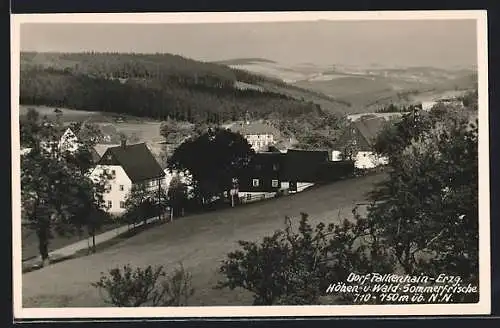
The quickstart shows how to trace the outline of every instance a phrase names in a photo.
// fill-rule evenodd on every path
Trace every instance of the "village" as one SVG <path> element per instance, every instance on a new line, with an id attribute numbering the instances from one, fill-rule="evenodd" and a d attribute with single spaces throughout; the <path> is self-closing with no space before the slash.
<path id="1" fill-rule="evenodd" d="M 12 253 L 22 296 L 15 298 L 22 310 L 69 308 L 97 309 L 107 316 L 107 307 L 185 307 L 186 314 L 205 306 L 336 305 L 378 305 L 413 299 L 408 293 L 397 299 L 382 297 L 377 289 L 370 298 L 330 291 L 330 286 L 348 281 L 351 273 L 361 276 L 375 273 L 414 276 L 441 273 L 462 277 L 464 285 L 479 286 L 479 248 L 478 153 L 479 98 L 476 36 L 456 32 L 477 30 L 475 22 L 351 21 L 340 22 L 318 20 L 309 22 L 214 24 L 120 24 L 114 29 L 98 24 L 23 25 L 23 42 L 20 53 L 19 103 L 13 124 L 19 135 L 13 143 L 18 198 L 14 198 L 13 231 L 18 252 Z M 479 303 L 479 292 L 454 296 L 453 303 Z M 129 41 L 132 35 L 139 40 L 161 40 L 148 45 Z M 407 41 L 421 36 L 417 49 L 410 48 Z M 458 46 L 463 52 L 452 51 L 444 62 L 440 56 Z M 37 40 L 51 40 L 52 48 Z M 65 32 L 80 36 L 68 39 Z M 347 39 L 343 27 L 350 26 Z M 74 40 L 83 40 L 77 48 Z"/>
<path id="2" fill-rule="evenodd" d="M 355 170 L 372 170 L 387 163 L 387 159 L 374 153 L 372 144 L 376 136 L 388 121 L 386 117 L 367 114 L 354 119 L 338 143 L 338 149 L 311 150 L 289 149 L 279 149 L 275 147 L 276 141 L 282 137 L 279 130 L 264 122 L 247 120 L 225 125 L 224 128 L 239 133 L 244 136 L 256 154 L 244 177 L 235 177 L 238 181 L 232 191 L 239 204 L 273 197 L 277 194 L 285 194 L 303 191 L 317 183 L 326 182 L 324 175 L 325 170 L 339 171 L 337 179 L 353 175 Z M 125 201 L 129 192 L 134 184 L 145 184 L 152 188 L 163 188 L 166 192 L 173 177 L 178 177 L 185 183 L 189 183 L 190 177 L 182 172 L 171 172 L 158 158 L 158 144 L 163 145 L 164 141 L 129 142 L 123 134 L 119 144 L 111 144 L 112 137 L 115 141 L 117 136 L 106 134 L 107 129 L 103 129 L 102 143 L 96 143 L 92 149 L 92 160 L 95 165 L 90 172 L 90 176 L 97 176 L 103 172 L 110 172 L 113 176 L 104 195 L 106 210 L 117 217 L 126 210 Z M 57 147 L 64 151 L 76 152 L 80 144 L 77 130 L 73 131 L 70 126 L 61 131 Z M 356 151 L 347 158 L 343 156 L 343 150 L 348 146 L 353 146 Z M 29 148 L 21 149 L 21 154 L 28 154 Z M 175 145 L 169 145 L 171 149 L 175 149 Z"/>
<path id="3" fill-rule="evenodd" d="M 306 150 L 293 147 L 293 138 L 283 136 L 282 132 L 271 124 L 263 120 L 252 120 L 248 113 L 243 120 L 223 124 L 220 128 L 242 135 L 256 154 L 241 175 L 233 177 L 232 189 L 224 191 L 222 197 L 216 196 L 206 202 L 233 207 L 239 205 L 298 193 L 311 188 L 348 178 L 352 178 L 383 171 L 388 162 L 387 157 L 376 153 L 373 146 L 379 133 L 385 128 L 396 122 L 410 112 L 347 114 L 348 125 L 342 131 L 334 149 L 324 149 Z M 186 189 L 186 200 L 194 198 L 192 176 L 186 171 L 173 170 L 167 167 L 166 154 L 172 155 L 175 150 L 187 137 L 182 138 L 177 143 L 167 142 L 160 137 L 139 138 L 136 133 L 130 134 L 119 132 L 115 125 L 120 126 L 124 119 L 119 119 L 118 123 L 104 123 L 90 126 L 92 130 L 97 127 L 96 138 L 90 150 L 92 164 L 87 175 L 97 183 L 102 174 L 108 174 L 102 196 L 103 209 L 115 224 L 126 224 L 122 217 L 131 211 L 129 204 L 133 187 L 141 186 L 148 190 L 149 204 L 159 204 L 163 202 L 166 207 L 160 212 L 141 212 L 135 222 L 147 221 L 164 216 L 171 222 L 175 216 L 184 216 L 191 211 L 185 201 L 176 212 L 169 201 L 169 188 L 173 180 L 180 182 Z M 55 140 L 41 142 L 48 149 L 53 147 L 62 153 L 67 152 L 76 153 L 82 146 L 88 118 L 77 121 L 67 121 L 59 127 Z M 458 99 L 445 99 L 433 102 L 433 105 L 440 104 L 462 106 Z M 32 267 L 34 252 L 34 248 L 22 256 L 28 267 Z M 430 110 L 433 106 L 417 106 L 418 110 L 424 113 Z M 22 148 L 21 156 L 28 154 L 31 148 Z M 66 246 L 71 240 L 62 240 L 61 246 Z M 61 111 L 56 109 L 55 113 L 60 119 Z M 24 222 L 29 225 L 29 221 L 23 218 Z"/>

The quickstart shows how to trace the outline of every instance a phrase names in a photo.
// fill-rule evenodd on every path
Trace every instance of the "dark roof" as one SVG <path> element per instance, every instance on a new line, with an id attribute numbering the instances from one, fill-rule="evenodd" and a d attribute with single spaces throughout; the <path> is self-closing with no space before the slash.
<path id="1" fill-rule="evenodd" d="M 98 164 L 105 165 L 118 165 L 122 166 L 127 175 L 131 180 L 134 183 L 165 176 L 165 173 L 148 148 L 145 143 L 138 143 L 140 144 L 135 144 L 123 146 L 117 146 L 108 148 L 101 158 Z"/>
<path id="2" fill-rule="evenodd" d="M 318 172 L 320 166 L 329 161 L 329 155 L 328 151 L 319 151 L 297 150 L 288 150 L 285 157 L 284 172 L 283 176 L 284 180 L 302 182 L 312 182 L 316 181 Z"/>
<path id="3" fill-rule="evenodd" d="M 368 151 L 372 150 L 373 143 L 378 135 L 382 130 L 387 123 L 386 119 L 379 117 L 369 117 L 367 118 L 361 118 L 355 121 L 353 121 L 338 140 L 336 143 L 335 148 L 338 150 L 340 150 L 352 143 L 355 139 L 357 141 L 356 148 L 359 150 L 364 150 Z"/>
<path id="4" fill-rule="evenodd" d="M 356 127 L 362 137 L 366 140 L 368 144 L 372 144 L 375 139 L 380 132 L 383 128 L 386 121 L 382 118 L 375 117 L 371 118 L 361 119 L 353 122 L 354 127 Z"/>

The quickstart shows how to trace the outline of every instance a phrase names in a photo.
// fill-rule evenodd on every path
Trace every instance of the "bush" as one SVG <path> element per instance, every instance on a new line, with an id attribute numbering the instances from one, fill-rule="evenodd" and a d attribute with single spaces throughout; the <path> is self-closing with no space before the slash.
<path id="1" fill-rule="evenodd" d="M 119 268 L 111 269 L 107 275 L 103 273 L 99 281 L 91 284 L 93 287 L 98 288 L 101 296 L 106 303 L 116 306 L 121 307 L 158 306 L 186 306 L 189 298 L 194 294 L 194 290 L 191 286 L 191 275 L 185 271 L 182 264 L 168 277 L 162 266 L 153 267 L 149 266 L 144 269 L 139 267 L 133 269 L 129 264 Z"/>
<path id="2" fill-rule="evenodd" d="M 308 214 L 302 213 L 297 232 L 292 229 L 292 221 L 289 217 L 285 218 L 286 228 L 275 232 L 271 237 L 265 237 L 261 243 L 243 241 L 239 242 L 243 249 L 229 253 L 227 259 L 223 261 L 220 271 L 227 278 L 218 284 L 216 288 L 228 288 L 233 289 L 238 287 L 248 290 L 254 294 L 254 305 L 303 305 L 320 304 L 326 290 L 330 283 L 338 281 L 344 281 L 351 272 L 365 273 L 376 272 L 392 272 L 392 267 L 384 260 L 385 256 L 383 248 L 378 245 L 376 239 L 368 240 L 365 245 L 360 245 L 360 238 L 371 234 L 369 227 L 364 220 L 358 217 L 359 221 L 355 224 L 345 220 L 341 225 L 331 224 L 327 226 L 321 222 L 314 229 L 308 222 Z M 371 253 L 367 252 L 367 246 L 370 246 Z"/>

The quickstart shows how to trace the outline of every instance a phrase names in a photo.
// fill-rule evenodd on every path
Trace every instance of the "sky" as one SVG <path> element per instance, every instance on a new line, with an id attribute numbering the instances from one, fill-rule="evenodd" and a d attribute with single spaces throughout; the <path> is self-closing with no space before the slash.
<path id="1" fill-rule="evenodd" d="M 337 65 L 428 66 L 441 67 L 477 65 L 477 41 L 475 20 L 430 20 L 368 21 L 319 21 L 297 22 L 233 23 L 167 24 L 45 23 L 24 23 L 21 28 L 21 51 L 54 51 L 61 52 L 104 51 L 151 53 L 157 52 L 178 54 L 190 58 L 206 61 L 214 61 L 238 58 L 258 57 L 276 61 L 283 64 L 311 63 L 319 65 Z"/>

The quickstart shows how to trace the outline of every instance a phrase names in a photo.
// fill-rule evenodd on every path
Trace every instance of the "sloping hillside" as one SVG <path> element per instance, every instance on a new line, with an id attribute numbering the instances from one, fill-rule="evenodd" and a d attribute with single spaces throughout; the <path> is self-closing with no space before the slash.
<path id="1" fill-rule="evenodd" d="M 369 112 L 388 104 L 411 104 L 416 99 L 430 100 L 441 94 L 453 91 L 465 91 L 477 88 L 477 69 L 473 67 L 469 68 L 445 69 L 430 67 L 390 67 L 372 66 L 366 67 L 335 65 L 320 65 L 309 63 L 286 65 L 262 59 L 237 59 L 224 61 L 234 69 L 242 69 L 282 80 L 303 90 L 309 90 L 317 95 L 321 94 L 325 97 L 349 105 L 346 111 L 351 113 L 360 112 Z"/>
<path id="2" fill-rule="evenodd" d="M 25 105 L 34 105 L 57 106 L 78 109 L 126 114 L 159 119 L 170 117 L 194 122 L 201 121 L 212 123 L 238 119 L 247 111 L 257 118 L 265 118 L 270 115 L 291 117 L 306 114 L 321 114 L 323 110 L 342 113 L 346 111 L 347 105 L 315 92 L 288 85 L 279 80 L 214 63 L 201 62 L 170 54 L 73 53 L 43 53 L 23 52 L 21 56 L 21 79 L 20 102 Z"/>
<path id="3" fill-rule="evenodd" d="M 97 290 L 91 287 L 90 283 L 99 280 L 100 273 L 128 263 L 134 266 L 163 265 L 169 268 L 182 262 L 186 270 L 192 274 L 192 283 L 196 290 L 189 306 L 239 306 L 252 304 L 251 294 L 243 290 L 213 289 L 221 278 L 218 268 L 227 253 L 238 248 L 237 240 L 256 241 L 270 235 L 277 229 L 283 229 L 286 214 L 295 219 L 302 211 L 311 215 L 311 223 L 338 223 L 340 219 L 352 217 L 352 210 L 356 203 L 364 202 L 373 185 L 386 178 L 386 174 L 381 174 L 346 180 L 286 197 L 279 198 L 225 210 L 210 212 L 183 218 L 170 223 L 153 228 L 131 238 L 123 240 L 107 249 L 98 249 L 98 253 L 88 256 L 62 262 L 23 275 L 22 294 L 24 307 L 73 307 L 104 306 Z"/>

